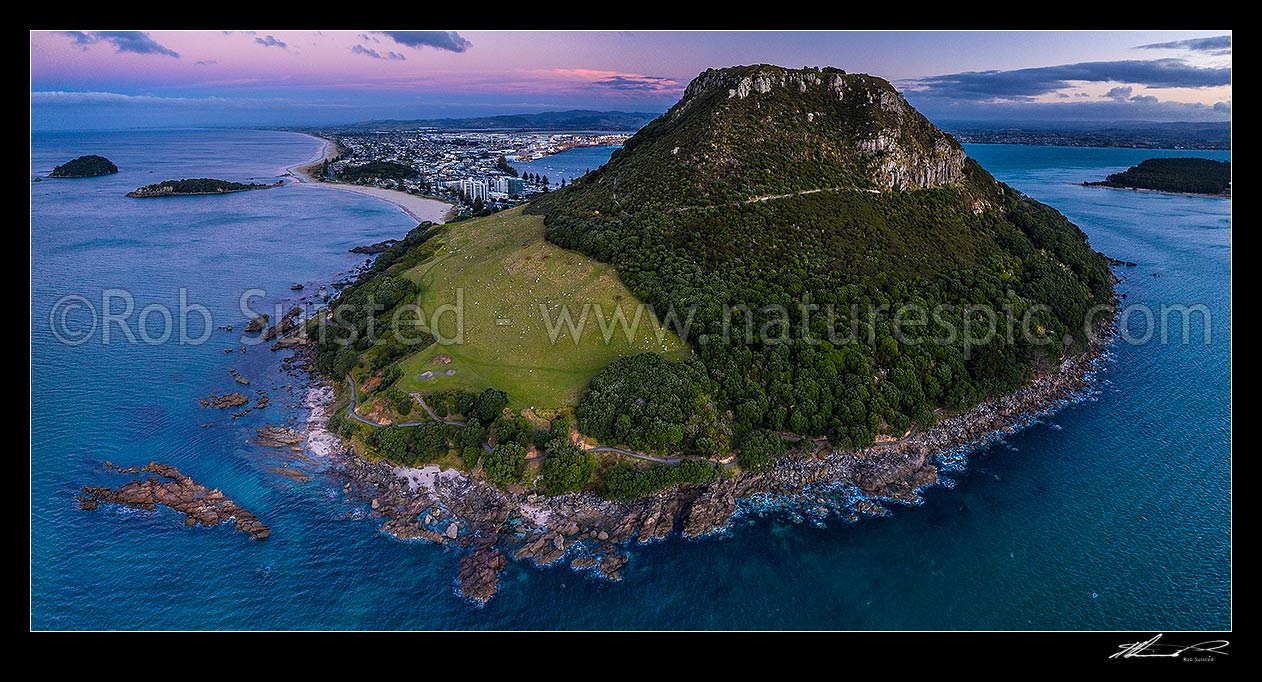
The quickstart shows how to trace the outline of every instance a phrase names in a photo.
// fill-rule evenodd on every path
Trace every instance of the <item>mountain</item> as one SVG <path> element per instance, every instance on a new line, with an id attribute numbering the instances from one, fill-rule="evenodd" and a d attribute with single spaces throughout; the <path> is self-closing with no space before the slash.
<path id="1" fill-rule="evenodd" d="M 970 169 L 965 153 L 956 142 L 915 111 L 888 82 L 867 75 L 852 75 L 833 68 L 795 70 L 758 66 L 706 71 L 691 82 L 679 103 L 637 133 L 600 173 L 594 174 L 582 194 L 614 193 L 614 180 L 621 181 L 618 200 L 641 211 L 657 206 L 708 205 L 762 195 L 832 187 L 919 189 L 963 182 Z"/>
<path id="2" fill-rule="evenodd" d="M 429 128 L 444 130 L 526 130 L 549 131 L 635 131 L 654 118 L 656 114 L 637 112 L 570 110 L 566 111 L 505 115 L 471 118 L 453 118 L 410 120 L 375 120 L 351 124 L 344 127 L 349 129 L 398 130 L 404 129 Z"/>
<path id="3" fill-rule="evenodd" d="M 881 78 L 832 68 L 798 69 L 759 65 L 707 70 L 691 82 L 679 102 L 632 137 L 602 168 L 527 205 L 527 212 L 544 216 L 547 240 L 612 264 L 630 290 L 666 319 L 689 322 L 680 334 L 695 349 L 699 362 L 615 362 L 595 378 L 576 412 L 583 433 L 646 450 L 708 454 L 735 446 L 751 469 L 766 461 L 771 431 L 827 436 L 838 445 L 865 445 L 882 435 L 901 436 L 915 424 L 928 426 L 940 416 L 1016 390 L 1066 356 L 1089 348 L 1090 307 L 1113 305 L 1112 280 L 1105 257 L 1090 248 L 1085 234 L 1058 212 L 997 181 Z M 662 401 L 680 390 L 690 397 L 687 411 Z M 982 323 L 983 312 L 997 316 L 997 328 Z"/>

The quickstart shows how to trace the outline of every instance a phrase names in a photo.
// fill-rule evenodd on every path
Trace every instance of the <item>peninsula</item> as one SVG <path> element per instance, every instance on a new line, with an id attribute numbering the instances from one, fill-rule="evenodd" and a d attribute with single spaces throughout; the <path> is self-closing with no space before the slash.
<path id="1" fill-rule="evenodd" d="M 270 184 L 258 183 L 242 183 L 217 179 L 202 178 L 167 180 L 159 183 L 143 186 L 125 195 L 134 198 L 143 198 L 224 194 L 245 191 L 266 189 L 280 186 L 283 182 L 279 181 Z"/>
<path id="2" fill-rule="evenodd" d="M 97 177 L 117 173 L 119 169 L 115 164 L 106 158 L 98 155 L 85 155 L 72 160 L 58 166 L 50 173 L 49 178 L 74 178 Z"/>
<path id="3" fill-rule="evenodd" d="M 1175 158 L 1150 158 L 1120 173 L 1111 174 L 1103 181 L 1082 183 L 1086 185 L 1122 189 L 1144 190 L 1171 193 L 1204 195 L 1220 197 L 1231 197 L 1231 162 L 1189 157 Z"/>
<path id="4" fill-rule="evenodd" d="M 300 185 L 310 187 L 328 187 L 373 197 L 394 205 L 418 223 L 445 222 L 455 217 L 456 208 L 449 203 L 420 193 L 415 187 L 406 188 L 396 183 L 392 188 L 377 184 L 354 184 L 337 181 L 333 164 L 339 163 L 350 152 L 336 136 L 318 136 L 300 133 L 322 142 L 323 147 L 319 154 L 309 161 L 289 167 L 286 174 Z"/>
<path id="5" fill-rule="evenodd" d="M 309 328 L 315 369 L 340 390 L 327 426 L 350 445 L 344 465 L 393 535 L 477 548 L 460 565 L 462 592 L 473 600 L 490 598 L 508 553 L 544 565 L 572 554 L 572 564 L 617 579 L 627 559 L 618 543 L 662 537 L 680 524 L 686 536 L 722 530 L 745 497 L 771 495 L 851 519 L 884 514 L 885 502 L 916 502 L 922 488 L 937 481 L 937 454 L 1019 428 L 1032 416 L 1082 391 L 1112 317 L 1088 312 L 1115 303 L 1109 263 L 1062 214 L 997 181 L 881 78 L 834 69 L 795 69 L 758 65 L 705 71 L 690 83 L 679 102 L 628 140 L 603 168 L 514 209 L 445 225 L 423 223 L 392 245 L 309 326 L 335 320 L 325 334 Z M 941 327 L 968 328 L 960 302 L 1027 316 L 1038 337 L 998 335 L 981 344 L 943 335 Z M 396 328 L 417 305 L 426 314 L 421 333 L 350 344 L 338 342 L 339 330 L 362 340 L 366 329 Z M 897 333 L 897 311 L 910 305 L 936 310 L 933 324 Z M 459 331 L 437 312 L 458 302 L 465 316 Z M 563 319 L 591 321 L 558 334 Z M 852 324 L 870 333 L 847 337 Z"/>

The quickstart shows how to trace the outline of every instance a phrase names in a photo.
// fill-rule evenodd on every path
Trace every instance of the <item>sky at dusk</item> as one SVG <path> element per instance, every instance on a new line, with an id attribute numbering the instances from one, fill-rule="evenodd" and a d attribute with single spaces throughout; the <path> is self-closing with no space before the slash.
<path id="1" fill-rule="evenodd" d="M 407 119 L 474 116 L 574 109 L 662 112 L 677 100 L 689 81 L 704 69 L 759 62 L 793 67 L 828 66 L 886 77 L 931 119 L 995 121 L 1230 121 L 1231 111 L 1231 36 L 1229 31 L 1053 32 L 567 32 L 393 31 L 67 31 L 36 31 L 30 34 L 32 128 L 36 130 L 239 125 L 320 125 L 386 118 Z"/>

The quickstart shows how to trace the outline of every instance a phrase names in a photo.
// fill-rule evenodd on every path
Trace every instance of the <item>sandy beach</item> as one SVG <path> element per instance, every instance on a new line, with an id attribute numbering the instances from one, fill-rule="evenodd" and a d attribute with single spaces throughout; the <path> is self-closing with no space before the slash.
<path id="1" fill-rule="evenodd" d="M 391 203 L 402 210 L 418 222 L 430 221 L 436 223 L 445 223 L 454 206 L 449 203 L 426 197 L 388 189 L 340 183 L 310 183 L 322 187 L 329 187 L 373 197 Z"/>
<path id="2" fill-rule="evenodd" d="M 333 182 L 320 182 L 311 175 L 324 160 L 334 158 L 337 154 L 332 142 L 326 139 L 300 133 L 323 143 L 322 151 L 311 159 L 288 167 L 284 173 L 298 184 L 310 187 L 331 188 L 373 197 L 394 205 L 419 223 L 427 221 L 438 223 L 446 222 L 454 207 L 449 203 L 431 198 L 389 189 Z"/>

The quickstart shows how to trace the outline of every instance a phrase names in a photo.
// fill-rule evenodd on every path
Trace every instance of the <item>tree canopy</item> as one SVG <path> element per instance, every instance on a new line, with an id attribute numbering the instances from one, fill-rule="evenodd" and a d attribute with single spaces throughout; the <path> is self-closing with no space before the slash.
<path id="1" fill-rule="evenodd" d="M 582 491 L 591 477 L 593 469 L 592 457 L 570 441 L 557 438 L 546 444 L 546 457 L 541 466 L 542 487 L 545 494 L 554 495 Z"/>
<path id="2" fill-rule="evenodd" d="M 520 482 L 525 470 L 525 464 L 526 448 L 519 443 L 498 443 L 483 459 L 484 471 L 487 479 L 501 487 L 506 487 L 512 483 Z"/>

